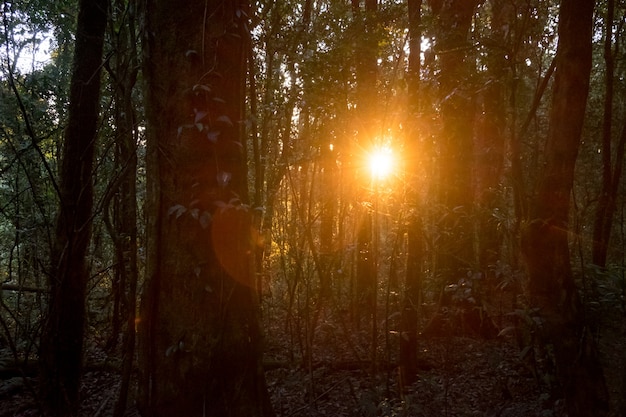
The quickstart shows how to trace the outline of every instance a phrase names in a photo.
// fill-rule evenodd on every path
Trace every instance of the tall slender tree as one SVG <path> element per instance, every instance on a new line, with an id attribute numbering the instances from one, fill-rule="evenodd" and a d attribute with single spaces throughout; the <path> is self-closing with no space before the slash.
<path id="1" fill-rule="evenodd" d="M 497 222 L 493 217 L 493 212 L 498 206 L 498 197 L 501 190 L 500 184 L 503 178 L 504 160 L 504 141 L 507 124 L 506 115 L 506 78 L 508 66 L 506 57 L 507 43 L 507 28 L 514 17 L 514 7 L 510 2 L 501 0 L 490 0 L 491 20 L 491 38 L 499 42 L 487 49 L 487 76 L 480 101 L 481 111 L 476 124 L 475 145 L 475 171 L 476 205 L 479 209 L 477 216 L 479 220 L 478 259 L 481 272 L 488 279 L 493 278 L 494 266 L 499 259 L 501 238 Z"/>
<path id="2" fill-rule="evenodd" d="M 530 219 L 523 233 L 522 247 L 528 272 L 528 295 L 531 303 L 540 309 L 544 336 L 553 346 L 559 381 L 564 393 L 568 415 L 572 417 L 583 416 L 603 416 L 608 414 L 608 394 L 593 337 L 584 322 L 584 311 L 574 280 L 570 259 L 568 240 L 570 200 L 588 93 L 592 58 L 592 28 L 594 0 L 562 0 L 560 9 L 558 32 L 559 37 L 557 50 L 555 75 L 544 169 L 539 178 L 536 194 L 530 205 Z"/>
<path id="3" fill-rule="evenodd" d="M 408 251 L 405 278 L 405 296 L 402 314 L 402 336 L 400 340 L 400 356 L 402 376 L 402 382 L 407 385 L 413 382 L 417 374 L 418 312 L 418 307 L 420 303 L 423 275 L 422 266 L 424 255 L 421 215 L 419 212 L 418 197 L 414 184 L 417 180 L 419 170 L 418 155 L 420 135 L 419 129 L 421 112 L 420 111 L 421 46 L 422 28 L 421 16 L 422 0 L 408 0 L 409 42 L 409 61 L 407 73 L 408 87 L 408 110 L 407 115 L 409 127 L 406 140 L 406 147 L 408 158 L 407 168 L 410 178 L 407 195 L 410 211 L 407 228 Z"/>
<path id="4" fill-rule="evenodd" d="M 459 0 L 449 1 L 431 0 L 430 4 L 437 21 L 436 49 L 438 57 L 440 70 L 438 80 L 441 111 L 442 130 L 439 145 L 439 155 L 438 202 L 442 211 L 440 224 L 441 236 L 438 252 L 437 267 L 445 284 L 455 283 L 470 270 L 474 262 L 474 253 L 470 219 L 473 203 L 471 165 L 473 150 L 473 123 L 474 119 L 473 106 L 469 92 L 469 77 L 471 73 L 467 57 L 468 35 L 478 0 Z"/>
<path id="5" fill-rule="evenodd" d="M 361 37 L 355 42 L 356 120 L 355 126 L 358 148 L 367 149 L 375 142 L 375 135 L 379 133 L 379 127 L 377 109 L 380 109 L 378 105 L 377 82 L 378 77 L 377 58 L 377 41 L 375 35 L 375 20 L 378 4 L 376 0 L 366 0 L 363 8 L 360 0 L 351 0 L 352 10 L 356 31 L 356 35 Z M 373 314 L 372 325 L 373 334 L 376 334 L 376 287 L 377 275 L 374 248 L 373 249 L 372 210 L 368 207 L 364 207 L 358 219 L 356 274 L 356 320 L 359 325 L 363 315 L 369 316 Z"/>
<path id="6" fill-rule="evenodd" d="M 612 153 L 613 143 L 613 123 L 615 59 L 618 55 L 620 34 L 614 32 L 615 7 L 614 0 L 608 0 L 606 8 L 605 27 L 603 55 L 605 66 L 605 91 L 601 147 L 602 163 L 602 183 L 597 205 L 593 227 L 593 235 L 592 258 L 593 263 L 601 267 L 606 266 L 610 238 L 617 204 L 619 185 L 622 175 L 624 159 L 624 151 L 626 144 L 626 125 L 620 135 L 617 144 L 616 151 Z"/>
<path id="7" fill-rule="evenodd" d="M 138 123 L 134 95 L 139 68 L 138 59 L 136 28 L 136 3 L 123 0 L 115 0 L 112 5 L 110 25 L 112 43 L 115 48 L 110 60 L 105 64 L 112 82 L 113 96 L 113 119 L 116 132 L 115 137 L 115 162 L 120 171 L 113 179 L 104 198 L 104 222 L 113 242 L 116 265 L 112 291 L 114 300 L 112 333 L 109 344 L 114 346 L 123 328 L 122 356 L 123 354 L 122 375 L 118 400 L 115 407 L 114 416 L 121 417 L 125 412 L 134 361 L 135 340 L 136 301 L 138 277 L 137 176 Z"/>
<path id="8" fill-rule="evenodd" d="M 56 416 L 77 415 L 78 411 L 86 308 L 85 304 L 86 290 L 89 274 L 86 258 L 91 235 L 93 196 L 92 178 L 100 94 L 100 73 L 108 4 L 107 0 L 80 0 L 79 7 L 73 68 L 70 90 L 69 116 L 64 138 L 59 186 L 60 192 L 60 208 L 57 221 L 56 240 L 52 256 L 49 309 L 41 340 L 40 353 L 42 399 L 47 412 Z"/>

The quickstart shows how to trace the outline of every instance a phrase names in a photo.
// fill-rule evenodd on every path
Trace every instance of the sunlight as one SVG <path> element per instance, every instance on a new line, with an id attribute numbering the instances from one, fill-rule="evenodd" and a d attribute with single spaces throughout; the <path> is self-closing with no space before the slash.
<path id="1" fill-rule="evenodd" d="M 379 146 L 370 151 L 368 159 L 369 165 L 369 169 L 373 179 L 378 180 L 384 180 L 393 172 L 394 166 L 394 160 L 391 148 L 384 146 Z"/>

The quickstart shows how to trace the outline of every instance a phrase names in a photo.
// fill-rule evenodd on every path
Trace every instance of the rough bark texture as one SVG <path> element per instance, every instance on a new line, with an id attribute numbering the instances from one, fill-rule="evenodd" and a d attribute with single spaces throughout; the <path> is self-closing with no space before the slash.
<path id="1" fill-rule="evenodd" d="M 159 0 L 147 0 L 145 12 L 145 62 L 148 156 L 148 233 L 147 286 L 143 296 L 138 334 L 140 370 L 138 406 L 143 416 L 272 416 L 261 365 L 259 310 L 252 271 L 252 217 L 245 203 L 247 180 L 242 144 L 243 94 L 247 9 L 245 2 L 216 0 L 194 3 Z"/>
<path id="2" fill-rule="evenodd" d="M 590 0 L 562 0 L 559 27 L 559 39 L 554 87 L 544 170 L 540 177 L 535 198 L 530 207 L 530 219 L 524 230 L 522 245 L 528 271 L 528 294 L 531 304 L 539 308 L 543 321 L 544 337 L 553 344 L 558 378 L 564 394 L 569 416 L 605 416 L 608 412 L 608 395 L 593 339 L 585 326 L 581 302 L 575 284 L 570 262 L 568 242 L 568 218 L 575 163 L 579 147 L 589 86 L 589 78 L 591 66 L 591 31 L 594 2 Z"/>
<path id="3" fill-rule="evenodd" d="M 73 68 L 70 91 L 69 117 L 64 139 L 60 176 L 60 209 L 57 221 L 56 240 L 52 256 L 49 309 L 41 340 L 40 353 L 42 401 L 46 412 L 54 416 L 77 415 L 78 409 L 86 307 L 85 303 L 86 287 L 89 275 L 86 259 L 91 233 L 93 194 L 92 174 L 100 94 L 100 71 L 108 2 L 101 0 L 80 0 Z"/>

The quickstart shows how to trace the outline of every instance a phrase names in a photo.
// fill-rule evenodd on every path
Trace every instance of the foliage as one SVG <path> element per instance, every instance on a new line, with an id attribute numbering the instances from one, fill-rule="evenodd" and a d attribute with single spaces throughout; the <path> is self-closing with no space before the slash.
<path id="1" fill-rule="evenodd" d="M 219 112 L 225 103 L 214 91 L 220 75 L 205 74 L 187 87 L 201 102 L 179 127 L 177 141 L 199 132 L 214 145 L 222 139 L 221 128 L 239 128 L 244 136 L 238 147 L 246 154 L 256 271 L 267 338 L 284 340 L 283 353 L 290 362 L 309 366 L 321 356 L 320 347 L 338 338 L 348 340 L 351 359 L 397 360 L 396 337 L 404 337 L 397 319 L 403 311 L 413 259 L 409 240 L 417 223 L 421 250 L 417 259 L 419 301 L 414 302 L 420 332 L 442 311 L 452 332 L 463 332 L 462 315 L 476 308 L 490 314 L 504 337 L 511 331 L 524 333 L 521 360 L 540 353 L 538 313 L 519 304 L 526 280 L 519 233 L 530 222 L 528 204 L 535 195 L 545 156 L 557 41 L 558 1 L 481 1 L 472 13 L 471 25 L 461 47 L 465 64 L 452 91 L 444 92 L 449 51 L 440 48 L 451 28 L 441 25 L 440 1 L 421 2 L 419 110 L 409 114 L 410 87 L 407 4 L 401 1 L 377 2 L 377 10 L 365 13 L 364 2 L 290 0 L 254 2 L 248 23 L 245 119 L 233 120 Z M 0 341 L 22 362 L 36 359 L 42 322 L 45 316 L 55 217 L 58 211 L 57 168 L 67 115 L 76 1 L 4 1 L 0 46 L 0 275 L 4 288 L 0 302 Z M 91 176 L 95 187 L 94 232 L 89 253 L 89 343 L 119 355 L 122 331 L 133 326 L 121 323 L 130 288 L 120 288 L 121 261 L 128 250 L 120 255 L 122 183 L 128 164 L 119 162 L 122 138 L 131 131 L 137 162 L 135 186 L 138 284 L 140 289 L 145 279 L 146 242 L 152 227 L 144 220 L 153 208 L 146 204 L 145 94 L 140 59 L 151 59 L 136 37 L 133 45 L 121 42 L 131 25 L 142 25 L 127 1 L 116 1 L 107 32 L 96 166 Z M 604 35 L 607 29 L 606 0 L 596 6 L 590 93 L 572 193 L 570 253 L 589 316 L 596 318 L 607 308 L 624 311 L 624 192 L 618 193 L 606 268 L 591 264 L 593 226 L 603 181 L 599 174 L 604 158 L 601 139 L 605 94 Z M 618 145 L 626 121 L 624 59 L 615 59 L 611 162 L 616 165 Z M 398 158 L 393 176 L 383 182 L 373 183 L 363 161 L 370 145 L 389 145 Z M 175 201 L 167 208 L 170 221 L 193 221 L 199 233 L 210 230 L 212 208 L 198 207 L 191 201 Z M 363 415 L 408 415 L 406 402 L 369 390 L 359 406 Z M 376 311 L 359 312 L 359 260 L 366 256 L 375 265 Z M 376 120 L 362 120 L 359 77 L 364 52 L 375 56 L 375 75 L 365 89 L 375 97 Z M 446 178 L 447 163 L 466 168 L 468 204 L 447 204 L 442 197 L 452 184 Z M 471 146 L 452 159 L 442 139 L 459 113 L 468 112 L 463 127 Z M 616 57 L 624 50 L 623 8 L 619 8 L 611 26 Z M 133 110 L 131 126 L 124 124 L 118 102 L 123 84 L 132 81 L 127 103 Z M 30 51 L 48 49 L 51 59 L 42 64 L 27 57 Z M 370 218 L 372 225 L 366 248 L 359 245 L 359 233 Z M 231 173 L 221 170 L 218 180 L 228 184 Z M 201 47 L 186 47 L 191 61 Z M 375 126 L 369 138 L 362 135 L 369 123 Z M 454 274 L 447 271 L 449 262 L 459 262 Z M 450 103 L 467 107 L 445 110 Z M 457 250 L 462 240 L 467 251 Z"/>

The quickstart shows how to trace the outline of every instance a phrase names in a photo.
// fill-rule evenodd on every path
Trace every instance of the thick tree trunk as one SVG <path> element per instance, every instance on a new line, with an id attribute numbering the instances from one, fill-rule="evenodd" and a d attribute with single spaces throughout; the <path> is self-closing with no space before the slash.
<path id="1" fill-rule="evenodd" d="M 77 415 L 78 411 L 86 308 L 85 304 L 86 286 L 89 275 L 86 259 L 91 233 L 93 194 L 92 172 L 99 110 L 100 86 L 100 72 L 108 3 L 104 0 L 80 0 L 73 69 L 70 91 L 69 117 L 64 139 L 60 178 L 60 209 L 57 221 L 56 241 L 52 256 L 51 288 L 48 314 L 41 338 L 40 354 L 42 402 L 47 412 L 56 416 Z"/>
<path id="2" fill-rule="evenodd" d="M 575 164 L 579 147 L 589 87 L 589 78 L 591 66 L 591 31 L 594 2 L 590 0 L 562 0 L 560 13 L 556 71 L 544 170 L 540 177 L 535 198 L 530 207 L 531 219 L 523 232 L 522 246 L 528 271 L 528 294 L 531 304 L 539 308 L 543 323 L 544 337 L 553 344 L 558 378 L 564 394 L 569 416 L 605 416 L 608 412 L 608 394 L 594 341 L 584 323 L 583 310 L 571 268 L 568 241 L 568 219 Z"/>
<path id="3" fill-rule="evenodd" d="M 145 76 L 147 83 L 148 198 L 147 283 L 143 298 L 138 332 L 140 369 L 138 406 L 143 416 L 273 416 L 261 364 L 259 308 L 253 271 L 253 251 L 252 216 L 244 201 L 247 191 L 245 158 L 241 144 L 243 140 L 243 83 L 245 79 L 245 57 L 244 42 L 248 9 L 245 2 L 214 0 L 197 3 L 147 0 L 145 14 Z"/>

